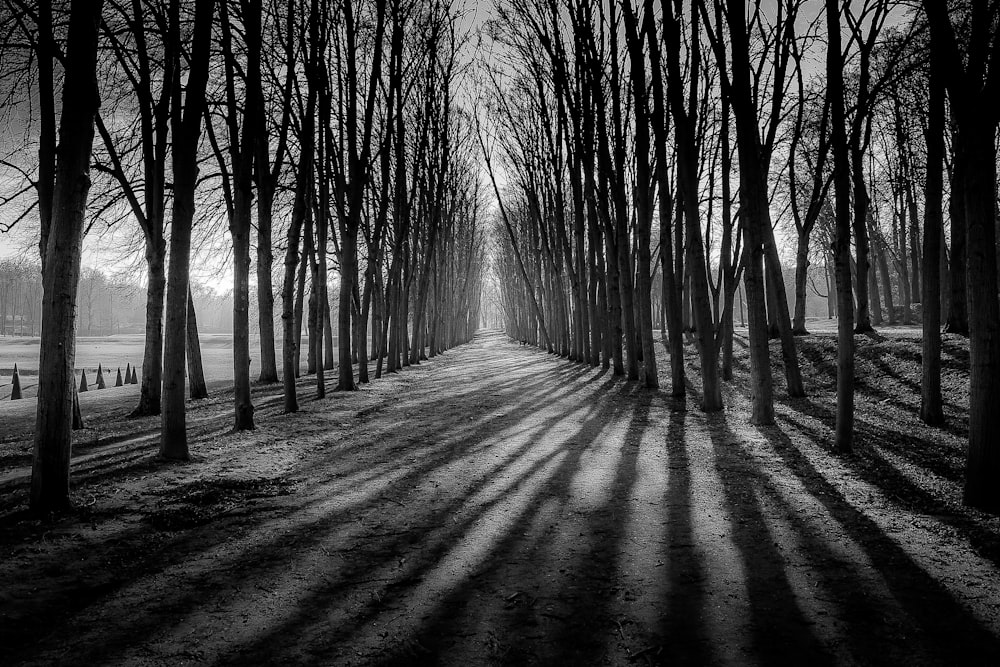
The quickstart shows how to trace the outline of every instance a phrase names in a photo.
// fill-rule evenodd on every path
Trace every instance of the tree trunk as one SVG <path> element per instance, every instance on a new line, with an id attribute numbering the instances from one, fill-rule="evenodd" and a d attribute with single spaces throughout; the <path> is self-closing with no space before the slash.
<path id="1" fill-rule="evenodd" d="M 837 301 L 835 289 L 835 275 L 833 284 L 831 278 L 832 270 L 829 264 L 829 253 L 824 253 L 824 271 L 826 284 L 828 319 L 833 319 L 837 314 L 836 309 L 837 305 Z"/>
<path id="2" fill-rule="evenodd" d="M 923 247 L 924 269 L 922 303 L 922 342 L 921 419 L 929 425 L 938 425 L 944 422 L 941 388 L 941 348 L 940 259 L 943 223 L 942 199 L 943 195 L 942 163 L 944 155 L 945 105 L 944 75 L 938 55 L 932 49 L 928 114 L 928 124 L 926 134 L 927 158 L 927 171 L 925 187 L 925 217 Z"/>
<path id="3" fill-rule="evenodd" d="M 332 314 L 329 297 L 329 290 L 325 289 L 326 298 L 324 299 L 323 310 L 324 314 L 323 325 L 323 337 L 324 341 L 323 366 L 324 370 L 332 370 L 335 366 L 335 359 L 336 359 L 333 333 L 332 318 Z"/>
<path id="4" fill-rule="evenodd" d="M 870 271 L 869 240 L 867 229 L 868 212 L 870 204 L 868 190 L 864 175 L 864 152 L 857 143 L 850 148 L 852 164 L 854 203 L 853 228 L 855 239 L 855 249 L 857 280 L 855 333 L 867 333 L 873 331 L 870 318 L 868 276 Z"/>
<path id="5" fill-rule="evenodd" d="M 765 257 L 768 272 L 771 276 L 778 332 L 781 343 L 782 355 L 784 364 L 788 395 L 793 398 L 806 396 L 801 376 L 794 336 L 791 329 L 787 298 L 783 274 L 780 263 L 768 213 L 764 229 Z"/>
<path id="6" fill-rule="evenodd" d="M 795 298 L 794 313 L 792 325 L 792 331 L 794 335 L 809 335 L 805 323 L 806 317 L 807 283 L 809 262 L 808 258 L 809 246 L 809 233 L 800 229 L 797 235 L 795 275 Z"/>
<path id="7" fill-rule="evenodd" d="M 253 416 L 254 412 L 251 393 L 250 376 L 249 305 L 250 239 L 250 191 L 242 193 L 238 187 L 235 200 L 246 199 L 242 204 L 237 204 L 231 231 L 234 257 L 233 329 L 234 381 L 234 431 L 251 430 L 255 428 Z M 249 176 L 246 184 L 249 189 Z"/>
<path id="8" fill-rule="evenodd" d="M 257 295 L 260 342 L 260 371 L 258 382 L 265 384 L 278 382 L 274 318 L 274 289 L 271 275 L 274 258 L 272 248 L 272 221 L 273 189 L 259 187 L 257 205 L 257 263 L 256 267 L 257 285 Z"/>
<path id="9" fill-rule="evenodd" d="M 29 507 L 36 512 L 60 511 L 70 508 L 69 483 L 75 376 L 76 296 L 80 273 L 83 230 L 90 185 L 89 169 L 93 143 L 95 117 L 100 105 L 96 76 L 97 36 L 102 6 L 102 0 L 73 0 L 71 7 L 58 153 L 51 203 L 51 216 L 42 260 L 43 274 L 43 298 L 36 422 Z"/>
<path id="10" fill-rule="evenodd" d="M 305 241 L 305 235 L 303 235 L 303 245 L 302 252 L 299 256 L 297 271 L 294 311 L 294 336 L 295 340 L 294 355 L 294 373 L 296 378 L 301 377 L 301 343 L 305 306 L 306 271 L 309 263 L 308 258 L 309 254 Z M 306 218 L 303 223 L 304 227 L 311 224 L 311 204 L 307 204 L 308 208 L 305 214 Z"/>
<path id="11" fill-rule="evenodd" d="M 883 324 L 883 317 L 880 297 L 878 287 L 877 273 L 874 266 L 870 266 L 868 273 L 868 290 L 870 302 L 870 315 L 873 326 L 879 326 Z M 874 239 L 870 249 L 871 253 L 870 257 L 877 265 L 878 257 L 881 253 L 877 247 L 878 241 Z M 870 233 L 870 238 L 874 238 Z"/>
<path id="12" fill-rule="evenodd" d="M 899 282 L 903 305 L 903 311 L 901 320 L 903 324 L 911 324 L 911 320 L 913 298 L 910 281 L 908 256 L 909 254 L 907 218 L 908 213 L 901 193 L 899 202 L 898 231 L 898 243 L 897 252 L 898 256 L 897 267 L 899 274 Z"/>
<path id="13" fill-rule="evenodd" d="M 354 380 L 351 340 L 352 336 L 352 321 L 351 317 L 353 290 L 353 284 L 357 277 L 357 241 L 356 234 L 351 234 L 349 228 L 346 234 L 342 234 L 341 243 L 341 276 L 338 307 L 338 377 L 337 391 L 354 391 L 357 387 Z"/>
<path id="14" fill-rule="evenodd" d="M 642 380 L 645 388 L 659 388 L 653 333 L 651 258 L 651 227 L 653 214 L 651 165 L 649 157 L 650 145 L 648 108 L 643 41 L 639 35 L 638 24 L 629 0 L 624 0 L 623 9 L 626 31 L 626 40 L 631 61 L 631 86 L 634 103 L 635 124 L 633 141 L 636 181 L 634 201 L 636 208 L 637 264 L 637 315 L 639 345 L 643 362 Z M 583 255 L 582 230 L 579 234 L 579 251 Z"/>
<path id="15" fill-rule="evenodd" d="M 741 224 L 744 230 L 746 261 L 744 281 L 746 293 L 749 326 L 751 393 L 751 423 L 758 425 L 772 424 L 774 420 L 773 389 L 768 341 L 764 270 L 765 248 L 765 226 L 770 227 L 766 186 L 761 151 L 757 109 L 753 99 L 750 78 L 749 46 L 745 23 L 745 3 L 728 0 L 729 24 L 732 41 L 732 102 L 737 131 L 740 173 Z"/>
<path id="16" fill-rule="evenodd" d="M 174 83 L 173 102 L 173 158 L 174 192 L 168 281 L 166 299 L 167 314 L 165 332 L 160 455 L 168 459 L 187 460 L 189 456 L 186 429 L 184 371 L 191 232 L 195 209 L 195 193 L 198 175 L 198 146 L 205 109 L 205 96 L 210 55 L 210 39 L 215 2 L 205 1 L 196 4 L 192 41 L 192 51 L 183 112 L 181 117 L 181 85 L 179 76 Z M 180 44 L 180 25 L 178 0 L 171 2 L 171 38 Z"/>
<path id="17" fill-rule="evenodd" d="M 853 448 L 854 397 L 854 313 L 850 266 L 851 203 L 850 199 L 851 187 L 849 153 L 845 129 L 845 112 L 839 0 L 825 0 L 826 16 L 829 39 L 827 47 L 827 91 L 831 107 L 831 151 L 833 158 L 833 182 L 835 194 L 835 237 L 833 245 L 837 291 L 838 327 L 837 398 L 834 447 L 840 452 L 850 452 Z"/>
<path id="18" fill-rule="evenodd" d="M 892 289 L 891 277 L 886 256 L 886 249 L 883 242 L 879 242 L 878 246 L 876 258 L 882 285 L 883 295 L 889 324 L 892 325 L 896 323 L 894 300 Z"/>
<path id="19" fill-rule="evenodd" d="M 969 443 L 964 501 L 967 505 L 994 513 L 1000 513 L 1000 388 L 1000 304 L 998 300 L 996 241 L 996 173 L 995 124 L 981 117 L 992 112 L 984 109 L 969 112 L 973 117 L 962 130 L 967 133 L 963 143 L 966 178 L 964 192 L 967 232 L 967 280 L 970 334 L 970 386 Z"/>
<path id="20" fill-rule="evenodd" d="M 146 302 L 144 355 L 142 363 L 142 376 L 139 403 L 132 413 L 133 417 L 156 415 L 160 414 L 163 342 L 163 318 L 166 282 L 165 266 L 166 244 L 161 238 L 157 244 L 151 244 L 147 239 L 146 250 L 147 272 L 147 297 Z"/>
<path id="21" fill-rule="evenodd" d="M 308 196 L 311 180 L 308 176 L 313 164 L 313 142 L 303 142 L 297 173 L 299 177 L 296 185 L 290 224 L 287 234 L 286 252 L 284 260 L 284 277 L 282 289 L 282 328 L 283 334 L 282 357 L 283 413 L 297 412 L 298 406 L 295 379 L 298 375 L 298 350 L 300 343 L 300 296 L 303 288 L 296 275 L 300 265 L 299 249 L 301 230 L 310 205 Z M 302 123 L 304 135 L 310 136 L 314 128 L 314 115 L 316 96 L 315 89 L 311 86 Z M 299 290 L 294 289 L 299 281 Z"/>

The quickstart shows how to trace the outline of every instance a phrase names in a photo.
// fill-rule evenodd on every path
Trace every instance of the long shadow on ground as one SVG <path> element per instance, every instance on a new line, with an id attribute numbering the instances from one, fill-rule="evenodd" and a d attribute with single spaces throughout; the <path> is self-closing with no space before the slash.
<path id="1" fill-rule="evenodd" d="M 725 414 L 707 416 L 590 368 L 497 341 L 482 342 L 425 364 L 390 401 L 373 403 L 355 395 L 334 397 L 309 414 L 280 416 L 270 404 L 261 413 L 273 426 L 245 441 L 229 437 L 231 447 L 257 448 L 269 438 L 293 438 L 300 458 L 274 476 L 233 481 L 222 473 L 177 484 L 159 494 L 153 510 L 133 516 L 94 514 L 89 519 L 118 527 L 105 543 L 73 545 L 75 526 L 62 525 L 67 537 L 22 574 L 59 580 L 33 598 L 6 599 L 0 639 L 12 663 L 205 662 L 217 664 L 274 663 L 355 664 L 831 664 L 949 664 L 971 660 L 977 650 L 1000 658 L 997 638 L 866 514 L 851 504 L 781 428 L 762 429 L 751 444 Z M 148 442 L 133 451 L 103 454 L 82 470 L 81 489 L 113 483 L 116 466 L 132 475 L 181 475 L 211 461 L 176 467 L 155 463 Z M 37 539 L 0 517 L 0 543 L 17 550 L 10 539 Z M 210 426 L 203 437 L 220 437 Z"/>

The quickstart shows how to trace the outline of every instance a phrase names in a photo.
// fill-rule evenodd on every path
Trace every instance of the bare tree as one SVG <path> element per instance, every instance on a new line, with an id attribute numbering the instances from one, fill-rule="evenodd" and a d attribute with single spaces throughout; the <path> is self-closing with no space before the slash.
<path id="1" fill-rule="evenodd" d="M 186 90 L 182 92 L 179 72 L 172 84 L 172 115 L 174 195 L 172 206 L 172 227 L 166 301 L 167 311 L 165 333 L 160 453 L 163 458 L 185 460 L 189 457 L 186 427 L 185 394 L 185 361 L 187 301 L 189 291 L 191 230 L 195 211 L 195 193 L 198 171 L 198 148 L 204 114 L 210 54 L 210 37 L 215 6 L 215 0 L 196 0 Z M 181 41 L 180 0 L 171 0 L 169 14 L 169 37 L 179 47 Z"/>
<path id="2" fill-rule="evenodd" d="M 42 244 L 43 301 L 37 410 L 30 499 L 31 510 L 39 512 L 64 510 L 69 507 L 69 471 L 75 392 L 75 359 L 76 293 L 80 270 L 83 231 L 90 183 L 89 171 L 93 145 L 95 119 L 100 103 L 96 74 L 98 30 L 103 0 L 73 0 L 71 5 L 59 132 L 59 147 L 51 193 L 50 218 L 42 221 Z M 51 12 L 44 0 L 39 9 L 39 26 L 44 33 L 51 31 Z"/>

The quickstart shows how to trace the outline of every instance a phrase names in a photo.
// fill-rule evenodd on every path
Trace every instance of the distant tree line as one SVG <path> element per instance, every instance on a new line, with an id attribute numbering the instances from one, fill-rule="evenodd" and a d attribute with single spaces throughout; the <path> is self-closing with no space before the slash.
<path id="1" fill-rule="evenodd" d="M 106 336 L 124 334 L 144 333 L 145 303 L 145 290 L 142 285 L 109 275 L 95 267 L 84 267 L 81 271 L 76 300 L 78 309 L 78 336 Z M 39 334 L 42 299 L 41 271 L 37 262 L 8 258 L 0 261 L 0 324 L 0 335 L 33 337 Z M 232 296 L 231 292 L 219 293 L 202 284 L 192 282 L 192 296 L 203 332 L 231 333 Z M 251 308 L 252 319 L 256 320 L 256 308 Z M 256 297 L 256 287 L 251 287 L 252 296 Z"/>
<path id="2" fill-rule="evenodd" d="M 40 322 L 42 286 L 39 268 L 35 263 L 8 258 L 0 261 L 0 335 L 36 336 Z"/>

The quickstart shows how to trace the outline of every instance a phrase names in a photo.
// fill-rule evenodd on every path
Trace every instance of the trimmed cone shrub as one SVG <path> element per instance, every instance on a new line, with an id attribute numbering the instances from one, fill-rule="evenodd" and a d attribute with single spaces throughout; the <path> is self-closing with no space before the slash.
<path id="1" fill-rule="evenodd" d="M 11 400 L 20 400 L 22 397 L 22 392 L 20 384 L 19 373 L 16 364 L 15 364 L 13 372 L 12 383 L 12 387 Z"/>

